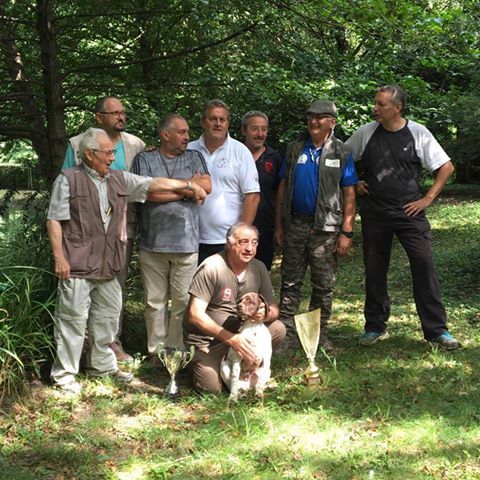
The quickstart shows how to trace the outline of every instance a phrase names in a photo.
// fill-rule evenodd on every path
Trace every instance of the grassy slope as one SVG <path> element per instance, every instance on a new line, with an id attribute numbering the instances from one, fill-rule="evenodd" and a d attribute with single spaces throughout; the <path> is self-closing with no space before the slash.
<path id="1" fill-rule="evenodd" d="M 393 307 L 389 330 L 392 338 L 370 349 L 357 346 L 356 337 L 362 330 L 363 275 L 358 234 L 353 254 L 341 263 L 331 331 L 336 350 L 331 357 L 318 353 L 324 381 L 317 389 L 307 389 L 303 382 L 304 354 L 295 351 L 274 360 L 274 373 L 280 386 L 261 403 L 248 399 L 235 406 L 229 406 L 226 398 L 198 397 L 185 388 L 182 401 L 169 405 L 161 396 L 166 377 L 138 365 L 134 369 L 141 380 L 133 386 L 119 388 L 107 381 L 82 380 L 86 387 L 82 399 L 75 401 L 59 401 L 49 387 L 34 383 L 29 395 L 5 408 L 0 421 L 0 470 L 7 479 L 88 479 L 103 478 L 136 479 L 198 479 L 202 478 L 261 479 L 293 478 L 298 479 L 480 479 L 480 405 L 477 398 L 480 376 L 478 370 L 480 307 L 480 251 L 480 201 L 475 199 L 476 191 L 456 191 L 456 198 L 446 195 L 430 211 L 438 271 L 452 331 L 466 347 L 461 351 L 449 354 L 429 349 L 423 341 L 410 290 L 411 282 L 406 258 L 397 245 L 392 260 L 390 287 Z"/>

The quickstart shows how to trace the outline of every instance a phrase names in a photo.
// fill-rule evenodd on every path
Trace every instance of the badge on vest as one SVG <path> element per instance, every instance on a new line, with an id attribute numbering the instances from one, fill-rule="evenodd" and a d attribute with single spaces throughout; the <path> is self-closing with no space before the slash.
<path id="1" fill-rule="evenodd" d="M 340 159 L 326 159 L 325 162 L 326 167 L 336 168 L 340 168 Z"/>

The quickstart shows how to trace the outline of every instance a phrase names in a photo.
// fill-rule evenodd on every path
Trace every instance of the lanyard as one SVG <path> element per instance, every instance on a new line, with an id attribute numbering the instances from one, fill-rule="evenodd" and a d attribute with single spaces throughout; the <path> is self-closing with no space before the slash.
<path id="1" fill-rule="evenodd" d="M 322 152 L 323 146 L 322 146 L 317 149 L 310 147 L 308 149 L 309 158 L 313 163 L 318 164 Z"/>

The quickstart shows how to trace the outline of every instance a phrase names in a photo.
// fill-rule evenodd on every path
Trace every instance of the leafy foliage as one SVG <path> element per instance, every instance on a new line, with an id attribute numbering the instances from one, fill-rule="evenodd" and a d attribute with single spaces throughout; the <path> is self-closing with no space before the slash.
<path id="1" fill-rule="evenodd" d="M 0 3 L 3 20 L 1 31 L 8 40 L 2 47 L 0 98 L 3 102 L 0 118 L 0 135 L 12 139 L 25 139 L 31 142 L 39 158 L 42 176 L 48 180 L 57 172 L 62 160 L 67 135 L 74 135 L 92 124 L 92 107 L 96 97 L 114 93 L 123 99 L 130 113 L 129 129 L 151 143 L 156 141 L 154 127 L 157 118 L 170 111 L 177 111 L 189 119 L 194 137 L 199 133 L 199 118 L 203 104 L 208 98 L 220 97 L 232 106 L 232 130 L 239 136 L 239 119 L 245 111 L 253 108 L 264 110 L 271 118 L 271 144 L 281 145 L 302 127 L 305 105 L 321 96 L 337 101 L 341 111 L 339 134 L 344 137 L 370 118 L 371 102 L 376 86 L 387 83 L 400 83 L 407 89 L 411 100 L 410 116 L 426 123 L 454 153 L 453 144 L 471 119 L 460 118 L 464 104 L 476 95 L 479 51 L 479 12 L 476 0 L 433 0 L 427 3 L 414 0 L 392 2 L 388 0 L 317 1 L 276 0 L 272 2 L 228 0 L 221 3 L 202 0 L 156 2 L 152 0 L 86 2 L 37 0 L 35 4 L 21 0 Z M 464 151 L 461 159 L 469 170 L 478 163 L 472 151 Z"/>

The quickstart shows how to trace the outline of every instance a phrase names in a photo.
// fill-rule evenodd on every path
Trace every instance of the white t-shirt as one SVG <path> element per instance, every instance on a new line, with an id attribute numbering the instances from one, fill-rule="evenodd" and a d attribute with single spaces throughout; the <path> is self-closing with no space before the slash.
<path id="1" fill-rule="evenodd" d="M 220 244 L 226 242 L 226 233 L 229 227 L 240 219 L 245 194 L 261 192 L 258 180 L 258 174 L 252 154 L 245 145 L 228 135 L 223 145 L 212 153 L 211 155 L 205 145 L 203 136 L 196 140 L 189 143 L 188 148 L 199 151 L 205 158 L 211 178 L 212 190 L 199 210 L 200 214 L 200 243 L 209 244 Z"/>

